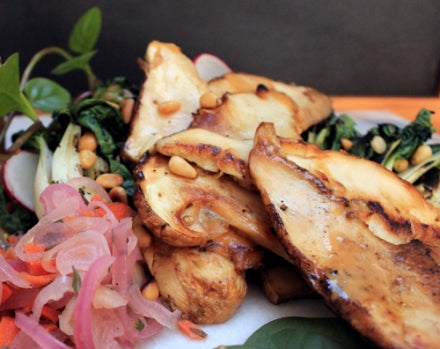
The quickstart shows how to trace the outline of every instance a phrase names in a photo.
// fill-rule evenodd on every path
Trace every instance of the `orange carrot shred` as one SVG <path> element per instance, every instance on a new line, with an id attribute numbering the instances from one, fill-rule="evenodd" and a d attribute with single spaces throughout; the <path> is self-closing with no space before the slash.
<path id="1" fill-rule="evenodd" d="M 41 312 L 41 317 L 42 317 L 52 322 L 53 323 L 57 323 L 60 312 L 57 310 L 49 306 L 45 305 L 44 305 Z"/>
<path id="2" fill-rule="evenodd" d="M 32 254 L 33 253 L 43 252 L 47 249 L 46 248 L 44 245 L 35 243 L 28 243 L 23 245 L 23 252 L 26 253 Z"/>
<path id="3" fill-rule="evenodd" d="M 13 340 L 19 331 L 19 328 L 16 326 L 14 317 L 9 316 L 2 316 L 0 320 L 0 347 L 6 347 L 10 346 Z"/>
<path id="4" fill-rule="evenodd" d="M 187 336 L 192 339 L 199 340 L 201 340 L 207 337 L 207 334 L 197 325 L 191 321 L 186 319 L 182 319 L 178 321 L 178 326 L 181 332 Z"/>
<path id="5" fill-rule="evenodd" d="M 124 218 L 129 217 L 132 215 L 132 210 L 130 206 L 124 203 L 120 202 L 113 202 L 106 204 L 118 220 L 120 220 Z"/>
<path id="6" fill-rule="evenodd" d="M 23 280 L 28 282 L 34 286 L 32 287 L 37 287 L 44 286 L 48 284 L 56 278 L 57 274 L 34 275 L 32 275 L 26 272 L 21 272 L 17 275 Z"/>
<path id="7" fill-rule="evenodd" d="M 8 235 L 8 238 L 7 239 L 9 244 L 16 244 L 18 242 L 19 238 L 17 235 Z"/>
<path id="8" fill-rule="evenodd" d="M 90 199 L 90 201 L 97 201 L 104 202 L 104 200 L 100 195 L 95 193 Z"/>

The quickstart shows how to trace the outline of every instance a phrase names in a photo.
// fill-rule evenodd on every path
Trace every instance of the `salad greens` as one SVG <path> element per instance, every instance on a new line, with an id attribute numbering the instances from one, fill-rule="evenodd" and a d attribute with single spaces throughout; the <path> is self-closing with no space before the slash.
<path id="1" fill-rule="evenodd" d="M 19 72 L 19 53 L 14 53 L 4 63 L 0 62 L 0 122 L 1 126 L 0 137 L 0 165 L 21 149 L 28 149 L 36 151 L 41 155 L 36 174 L 39 178 L 35 190 L 37 194 L 51 181 L 63 181 L 73 176 L 84 175 L 94 178 L 104 172 L 119 173 L 124 179 L 124 187 L 130 200 L 134 183 L 131 172 L 119 159 L 119 152 L 123 143 L 128 136 L 129 126 L 124 122 L 121 110 L 125 99 L 136 98 L 138 91 L 125 78 L 117 77 L 107 82 L 102 82 L 93 72 L 90 62 L 97 52 L 95 47 L 100 35 L 102 21 L 101 12 L 98 7 L 92 7 L 77 20 L 68 39 L 67 49 L 55 46 L 43 48 L 32 57 L 21 76 Z M 87 78 L 86 92 L 74 99 L 68 90 L 53 80 L 46 77 L 33 77 L 32 74 L 37 64 L 47 55 L 58 55 L 64 60 L 50 71 L 54 75 L 64 74 L 75 70 L 82 72 Z M 10 233 L 14 233 L 26 230 L 23 224 L 24 220 L 33 224 L 37 221 L 33 214 L 14 204 L 14 211 L 5 209 L 7 205 L 11 206 L 3 187 L 1 189 L 0 211 L 6 213 L 1 215 L 0 226 Z M 98 141 L 97 160 L 93 167 L 83 171 L 79 166 L 79 159 L 77 145 L 79 137 L 87 131 L 91 131 Z M 12 139 L 13 143 L 9 149 L 4 149 L 6 131 L 12 121 L 19 114 L 24 114 L 34 121 L 31 127 L 15 134 Z M 52 114 L 52 122 L 45 128 L 40 121 L 37 111 Z M 20 219 L 25 214 L 27 219 Z"/>
<path id="2" fill-rule="evenodd" d="M 357 348 L 361 349 L 374 348 L 378 348 L 360 335 L 345 322 L 339 318 L 315 318 L 293 317 L 287 317 L 274 320 L 264 325 L 249 337 L 243 345 L 223 346 L 217 347 L 217 349 L 264 349 L 268 348 L 287 349 L 291 348 L 306 349 L 317 349 L 321 348 L 330 349 Z"/>
<path id="3" fill-rule="evenodd" d="M 440 208 L 440 201 L 434 197 L 440 195 L 440 144 L 427 144 L 436 131 L 431 122 L 433 113 L 426 109 L 422 108 L 417 115 L 415 120 L 403 127 L 388 123 L 379 124 L 373 127 L 363 134 L 356 130 L 356 126 L 353 120 L 346 114 L 338 116 L 333 113 L 329 118 L 305 131 L 303 135 L 304 139 L 324 149 L 343 150 L 351 154 L 377 162 L 386 168 L 396 173 L 403 179 L 414 185 L 424 194 L 425 198 L 435 206 Z M 416 161 L 416 156 L 422 149 L 425 154 Z M 429 177 L 430 185 L 426 184 Z"/>

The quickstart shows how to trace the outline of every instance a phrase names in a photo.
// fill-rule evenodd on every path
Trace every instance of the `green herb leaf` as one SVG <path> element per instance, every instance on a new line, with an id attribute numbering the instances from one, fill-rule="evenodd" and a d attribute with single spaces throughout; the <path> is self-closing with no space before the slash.
<path id="1" fill-rule="evenodd" d="M 3 116 L 11 112 L 21 112 L 29 117 L 35 121 L 39 119 L 35 111 L 20 89 L 19 74 L 19 57 L 17 52 L 9 57 L 3 65 L 0 64 L 0 116 Z"/>
<path id="2" fill-rule="evenodd" d="M 137 319 L 135 323 L 135 327 L 138 331 L 142 331 L 143 330 L 145 326 L 144 322 L 140 319 Z"/>
<path id="3" fill-rule="evenodd" d="M 70 49 L 74 52 L 81 54 L 86 53 L 91 51 L 95 45 L 100 34 L 102 21 L 101 10 L 97 7 L 93 7 L 81 16 L 75 24 L 73 29 L 70 35 L 68 44 Z"/>
<path id="4" fill-rule="evenodd" d="M 73 274 L 72 287 L 75 293 L 78 293 L 80 289 L 81 285 L 81 278 L 79 274 L 75 268 L 76 267 L 72 266 Z"/>
<path id="5" fill-rule="evenodd" d="M 86 70 L 88 64 L 91 59 L 96 53 L 96 51 L 92 51 L 83 54 L 79 56 L 75 57 L 57 65 L 51 72 L 53 74 L 57 75 L 61 75 L 69 72 L 75 70 Z"/>
<path id="6" fill-rule="evenodd" d="M 338 318 L 315 318 L 287 317 L 271 321 L 264 325 L 248 338 L 243 346 L 230 346 L 225 348 L 241 348 L 266 349 L 270 348 L 283 349 L 293 348 L 310 349 L 322 348 L 331 349 L 354 348 L 360 349 L 367 348 L 377 348 L 374 345 L 361 336 L 355 331 L 345 322 Z"/>
<path id="7" fill-rule="evenodd" d="M 57 83 L 47 78 L 35 78 L 30 80 L 25 84 L 24 91 L 30 102 L 33 107 L 48 113 L 52 113 L 54 111 L 66 107 L 70 103 L 71 99 L 70 92 Z"/>

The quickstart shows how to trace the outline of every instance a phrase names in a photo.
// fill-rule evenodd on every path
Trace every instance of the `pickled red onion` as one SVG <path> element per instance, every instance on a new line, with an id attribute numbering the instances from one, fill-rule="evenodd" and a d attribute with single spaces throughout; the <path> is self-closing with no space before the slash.
<path id="1" fill-rule="evenodd" d="M 94 261 L 87 272 L 82 283 L 78 296 L 74 312 L 74 331 L 75 343 L 78 349 L 91 349 L 95 348 L 92 331 L 92 310 L 93 294 L 103 278 L 105 277 L 108 270 L 114 261 L 114 257 L 108 256 L 102 256 Z"/>
<path id="2" fill-rule="evenodd" d="M 20 328 L 22 332 L 31 337 L 41 348 L 54 349 L 70 349 L 72 348 L 57 339 L 44 329 L 39 323 L 20 312 L 17 312 L 15 316 L 16 322 L 16 326 Z"/>

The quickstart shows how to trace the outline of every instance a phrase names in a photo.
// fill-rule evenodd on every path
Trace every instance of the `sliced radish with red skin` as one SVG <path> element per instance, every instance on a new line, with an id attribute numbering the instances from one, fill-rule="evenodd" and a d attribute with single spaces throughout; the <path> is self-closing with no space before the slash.
<path id="1" fill-rule="evenodd" d="M 227 73 L 232 72 L 232 69 L 219 57 L 209 53 L 203 53 L 198 55 L 198 56 L 194 58 L 193 62 L 200 77 L 205 80 L 210 80 L 217 77 L 221 76 Z"/>
<path id="2" fill-rule="evenodd" d="M 8 195 L 30 211 L 34 211 L 34 180 L 39 158 L 38 153 L 23 150 L 9 159 L 3 164 L 2 171 L 2 178 L 5 189 Z"/>

